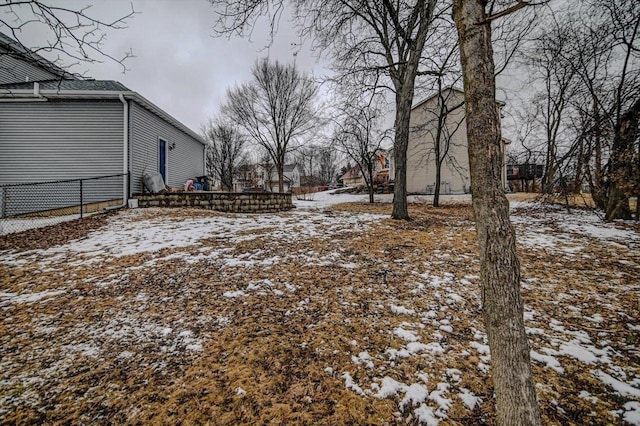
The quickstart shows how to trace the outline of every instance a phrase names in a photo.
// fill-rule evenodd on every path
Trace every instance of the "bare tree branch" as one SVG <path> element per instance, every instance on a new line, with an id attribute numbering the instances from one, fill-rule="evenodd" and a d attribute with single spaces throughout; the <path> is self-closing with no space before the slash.
<path id="1" fill-rule="evenodd" d="M 101 63 L 105 61 L 111 61 L 119 64 L 122 68 L 123 72 L 127 71 L 126 60 L 134 56 L 131 51 L 125 52 L 122 56 L 118 57 L 109 53 L 105 50 L 104 45 L 107 35 L 106 30 L 117 30 L 126 29 L 127 20 L 137 14 L 132 3 L 130 12 L 110 21 L 99 18 L 91 13 L 91 6 L 76 9 L 55 5 L 51 5 L 41 0 L 4 0 L 0 7 L 0 30 L 11 35 L 16 41 L 18 51 L 22 52 L 27 60 L 38 61 L 32 54 L 37 54 L 42 52 L 59 54 L 53 61 L 56 65 L 67 68 L 73 65 L 81 63 Z M 47 37 L 40 45 L 28 46 L 23 42 L 23 34 L 32 27 L 41 27 L 45 29 Z M 76 73 L 76 77 L 82 76 Z"/>
<path id="2" fill-rule="evenodd" d="M 302 138 L 316 128 L 314 104 L 318 88 L 312 79 L 300 73 L 294 65 L 283 65 L 278 62 L 272 63 L 266 58 L 256 62 L 252 70 L 253 80 L 227 90 L 227 101 L 222 110 L 225 115 L 237 123 L 251 139 L 267 152 L 277 170 L 280 192 L 284 191 L 283 170 L 287 156 L 302 142 Z"/>

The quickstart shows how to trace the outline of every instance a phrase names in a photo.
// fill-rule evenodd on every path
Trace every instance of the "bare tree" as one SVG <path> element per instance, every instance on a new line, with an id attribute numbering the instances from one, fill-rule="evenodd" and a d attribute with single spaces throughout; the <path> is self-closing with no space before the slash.
<path id="1" fill-rule="evenodd" d="M 318 161 L 318 174 L 320 181 L 323 185 L 327 185 L 335 181 L 335 177 L 338 170 L 337 152 L 333 145 L 320 147 Z"/>
<path id="2" fill-rule="evenodd" d="M 520 268 L 516 248 L 515 230 L 509 220 L 509 206 L 502 187 L 501 176 L 503 158 L 500 119 L 495 93 L 495 72 L 491 39 L 491 24 L 493 20 L 526 6 L 528 2 L 522 0 L 491 15 L 485 10 L 487 0 L 454 0 L 453 15 L 458 29 L 464 82 L 468 143 L 474 213 L 479 245 L 481 268 L 483 316 L 491 350 L 497 409 L 498 425 L 541 425 L 542 421 L 531 371 L 529 342 L 524 328 L 523 305 L 520 293 Z"/>
<path id="3" fill-rule="evenodd" d="M 296 161 L 305 176 L 306 186 L 310 186 L 327 185 L 334 180 L 337 169 L 336 149 L 330 141 L 325 145 L 311 145 L 305 146 L 296 151 L 295 155 Z"/>
<path id="4" fill-rule="evenodd" d="M 456 103 L 452 105 L 449 98 L 453 91 L 444 92 L 441 88 L 437 95 L 438 100 L 437 104 L 435 133 L 434 142 L 434 151 L 436 171 L 436 176 L 433 205 L 435 207 L 439 207 L 439 202 L 441 187 L 441 179 L 443 163 L 447 160 L 453 163 L 456 159 L 449 156 L 449 153 L 452 148 L 453 138 L 463 122 L 464 116 L 456 119 L 455 112 L 463 107 L 463 103 Z"/>
<path id="5" fill-rule="evenodd" d="M 308 145 L 299 148 L 295 153 L 295 161 L 298 165 L 304 177 L 302 185 L 310 189 L 320 184 L 319 179 L 314 172 L 318 172 L 318 159 L 320 151 L 320 147 L 316 145 Z"/>
<path id="6" fill-rule="evenodd" d="M 436 93 L 431 101 L 425 103 L 416 109 L 423 118 L 419 123 L 412 126 L 411 130 L 415 138 L 426 137 L 429 143 L 425 144 L 425 148 L 415 153 L 421 157 L 421 164 L 428 169 L 433 167 L 435 171 L 435 181 L 433 206 L 438 208 L 441 190 L 443 166 L 447 163 L 451 171 L 465 176 L 469 171 L 460 165 L 452 152 L 455 147 L 454 136 L 459 130 L 465 118 L 463 107 L 465 102 L 460 100 L 460 92 L 451 88 L 443 88 L 440 82 Z"/>
<path id="7" fill-rule="evenodd" d="M 618 78 L 614 90 L 614 133 L 608 171 L 609 175 L 605 216 L 607 220 L 631 218 L 629 199 L 631 195 L 640 193 L 638 186 L 638 175 L 640 171 L 637 166 L 640 161 L 635 162 L 635 157 L 640 158 L 640 146 L 638 126 L 640 115 L 640 3 L 632 0 L 605 0 L 592 3 L 596 10 L 606 10 L 606 17 L 611 23 L 610 31 L 612 46 L 621 56 L 618 69 Z"/>
<path id="8" fill-rule="evenodd" d="M 313 0 L 298 2 L 298 16 L 303 19 L 303 33 L 316 35 L 316 46 L 323 50 L 330 50 L 338 77 L 359 78 L 362 89 L 368 89 L 375 93 L 380 88 L 390 89 L 395 99 L 394 136 L 394 194 L 392 219 L 409 219 L 406 182 L 407 178 L 406 164 L 411 112 L 417 76 L 436 72 L 428 68 L 421 67 L 423 51 L 431 32 L 436 15 L 443 14 L 447 7 L 442 1 L 442 8 L 437 8 L 438 0 L 396 1 L 371 2 L 366 0 L 353 1 L 337 0 L 332 1 Z"/>
<path id="9" fill-rule="evenodd" d="M 126 21 L 136 14 L 132 4 L 130 12 L 110 20 L 104 20 L 93 14 L 90 5 L 79 8 L 70 7 L 66 4 L 55 5 L 43 0 L 4 0 L 0 5 L 0 31 L 11 35 L 16 42 L 15 49 L 23 54 L 24 59 L 38 63 L 39 59 L 35 54 L 45 53 L 57 55 L 57 59 L 52 60 L 56 65 L 67 69 L 71 66 L 78 63 L 100 63 L 104 61 L 112 61 L 121 65 L 123 72 L 127 70 L 125 60 L 133 56 L 131 51 L 125 53 L 121 56 L 115 56 L 107 52 L 104 48 L 104 43 L 107 35 L 106 30 L 117 30 L 126 28 Z M 24 41 L 24 37 L 32 28 L 45 33 L 45 39 L 35 46 L 29 45 Z M 0 67 L 8 68 L 8 64 L 0 63 Z M 77 78 L 82 75 L 72 74 Z"/>
<path id="10" fill-rule="evenodd" d="M 576 87 L 576 73 L 571 65 L 573 52 L 575 51 L 572 27 L 564 22 L 552 20 L 552 29 L 546 29 L 536 41 L 532 50 L 528 55 L 528 64 L 534 72 L 534 76 L 542 84 L 542 89 L 534 98 L 534 102 L 537 107 L 537 117 L 544 132 L 545 148 L 545 170 L 542 182 L 542 192 L 549 194 L 553 193 L 556 182 L 556 175 L 560 166 L 558 160 L 559 138 L 566 126 L 563 126 L 567 112 Z"/>
<path id="11" fill-rule="evenodd" d="M 380 88 L 390 89 L 394 93 L 396 106 L 394 125 L 395 132 L 394 149 L 395 162 L 393 219 L 409 219 L 406 192 L 406 157 L 409 134 L 410 115 L 416 79 L 419 75 L 434 73 L 428 69 L 420 69 L 422 53 L 436 15 L 447 10 L 448 6 L 443 2 L 443 8 L 436 10 L 437 0 L 395 1 L 372 2 L 367 0 L 294 0 L 295 14 L 301 29 L 302 36 L 314 35 L 315 47 L 323 51 L 330 51 L 338 77 L 359 75 L 362 83 L 366 81 L 372 91 L 376 91 Z M 250 29 L 258 17 L 276 11 L 270 15 L 273 28 L 284 6 L 283 0 L 267 0 L 230 2 L 226 0 L 209 0 L 219 13 L 218 30 L 223 33 L 242 33 Z"/>
<path id="12" fill-rule="evenodd" d="M 374 181 L 377 165 L 380 160 L 381 143 L 388 137 L 385 132 L 380 129 L 380 121 L 381 117 L 380 110 L 376 108 L 371 103 L 357 102 L 352 98 L 344 101 L 334 134 L 335 147 L 352 159 L 363 175 L 368 191 L 370 204 L 374 202 Z"/>
<path id="13" fill-rule="evenodd" d="M 639 181 L 640 167 L 638 143 L 640 116 L 640 99 L 638 99 L 632 107 L 617 119 L 610 162 L 610 188 L 607 206 L 605 212 L 607 220 L 620 219 L 631 219 L 629 199 L 632 194 L 640 195 Z M 640 202 L 638 197 L 636 203 Z"/>
<path id="14" fill-rule="evenodd" d="M 212 176 L 220 182 L 223 189 L 229 191 L 233 191 L 233 181 L 241 165 L 247 162 L 244 154 L 244 150 L 246 143 L 246 139 L 234 125 L 225 122 L 220 119 L 212 120 L 204 127 L 203 132 L 208 143 L 206 153 L 206 159 L 207 173 Z"/>
<path id="15" fill-rule="evenodd" d="M 636 103 L 640 97 L 640 3 L 630 0 L 603 0 L 572 3 L 579 12 L 561 15 L 551 31 L 545 28 L 545 51 L 553 54 L 543 61 L 547 70 L 553 72 L 544 80 L 551 83 L 540 101 L 548 105 L 547 137 L 549 153 L 545 175 L 547 192 L 554 190 L 553 174 L 563 166 L 574 173 L 574 187 L 579 188 L 583 175 L 589 184 L 594 203 L 605 212 L 606 220 L 630 218 L 629 197 L 638 192 L 634 162 L 639 150 L 637 137 L 627 140 L 634 132 L 629 133 L 628 126 L 635 122 L 633 117 Z M 554 152 L 558 145 L 556 139 L 561 132 L 565 132 L 564 140 L 573 139 L 571 145 L 561 157 Z M 574 136 L 566 138 L 567 130 Z"/>
<path id="16" fill-rule="evenodd" d="M 414 112 L 421 118 L 415 120 L 410 129 L 413 137 L 427 137 L 430 143 L 425 144 L 425 149 L 420 149 L 417 154 L 420 158 L 419 163 L 412 166 L 424 167 L 428 170 L 435 169 L 434 195 L 433 206 L 438 208 L 442 183 L 441 180 L 443 164 L 448 163 L 458 174 L 467 174 L 468 170 L 461 168 L 454 155 L 450 155 L 454 135 L 461 125 L 464 119 L 464 113 L 460 114 L 464 102 L 459 100 L 454 88 L 461 80 L 459 53 L 456 35 L 456 27 L 451 17 L 441 16 L 434 28 L 434 35 L 429 38 L 430 43 L 425 46 L 422 60 L 434 73 L 423 77 L 419 85 L 419 90 L 434 93 L 427 102 L 421 103 L 419 107 L 414 107 Z"/>
<path id="17" fill-rule="evenodd" d="M 272 63 L 267 58 L 257 61 L 252 70 L 253 81 L 239 85 L 227 91 L 227 101 L 222 110 L 225 115 L 237 123 L 250 138 L 267 152 L 278 174 L 278 191 L 284 192 L 284 175 L 283 170 L 287 155 L 297 147 L 302 137 L 310 133 L 315 128 L 314 105 L 317 87 L 312 79 L 303 74 L 293 65 L 283 65 L 278 62 Z"/>
<path id="18" fill-rule="evenodd" d="M 277 176 L 277 170 L 274 164 L 270 154 L 265 149 L 261 149 L 262 152 L 259 156 L 259 160 L 256 168 L 257 178 L 257 183 L 262 181 L 263 188 L 264 190 L 273 191 L 273 176 L 275 171 Z"/>
<path id="19" fill-rule="evenodd" d="M 512 143 L 508 145 L 508 164 L 517 169 L 516 176 L 520 182 L 513 185 L 511 189 L 527 192 L 535 192 L 537 187 L 538 168 L 542 166 L 542 159 L 544 157 L 542 145 L 534 134 L 535 129 L 537 126 L 537 112 L 535 108 L 526 108 L 522 110 L 517 109 L 514 111 L 516 127 L 513 131 L 515 139 Z"/>

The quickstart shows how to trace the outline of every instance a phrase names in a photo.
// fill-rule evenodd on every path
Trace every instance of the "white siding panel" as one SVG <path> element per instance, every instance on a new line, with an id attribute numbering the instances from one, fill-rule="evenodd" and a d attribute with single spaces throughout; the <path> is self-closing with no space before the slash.
<path id="1" fill-rule="evenodd" d="M 411 111 L 411 126 L 407 154 L 407 191 L 421 193 L 428 192 L 428 188 L 434 188 L 436 181 L 436 173 L 435 136 L 437 127 L 437 98 L 434 98 Z M 449 151 L 446 159 L 441 168 L 441 194 L 452 193 L 467 193 L 470 189 L 469 162 L 468 160 L 465 111 L 463 106 L 448 115 L 445 123 L 451 135 Z M 456 92 L 446 99 L 449 106 L 457 105 L 464 100 L 463 93 Z"/>
<path id="2" fill-rule="evenodd" d="M 122 173 L 123 106 L 120 102 L 105 101 L 46 102 L 0 103 L 0 184 L 84 178 Z"/>
<path id="3" fill-rule="evenodd" d="M 158 172 L 158 137 L 166 140 L 169 146 L 175 144 L 175 148 L 167 151 L 168 186 L 182 187 L 187 179 L 204 175 L 203 165 L 204 155 L 204 148 L 202 144 L 136 103 L 131 101 L 131 124 L 130 128 L 131 154 L 132 192 L 136 193 L 142 191 L 141 179 L 145 172 Z"/>

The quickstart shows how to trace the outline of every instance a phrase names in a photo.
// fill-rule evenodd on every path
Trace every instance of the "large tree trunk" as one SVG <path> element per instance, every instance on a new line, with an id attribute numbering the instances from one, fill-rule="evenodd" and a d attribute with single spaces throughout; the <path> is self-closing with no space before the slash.
<path id="1" fill-rule="evenodd" d="M 394 192 L 392 216 L 393 219 L 400 219 L 409 220 L 410 218 L 408 211 L 407 198 L 407 152 L 409 137 L 411 106 L 413 99 L 413 90 L 408 93 L 403 93 L 404 88 L 396 93 L 395 139 L 394 144 L 394 161 L 395 165 L 394 176 Z"/>
<path id="2" fill-rule="evenodd" d="M 591 189 L 592 197 L 596 206 L 604 211 L 606 208 L 607 191 L 603 173 L 602 160 L 601 121 L 597 98 L 593 96 L 594 133 L 595 142 L 594 151 L 594 183 Z"/>
<path id="3" fill-rule="evenodd" d="M 640 116 L 640 100 L 638 100 L 629 111 L 624 114 L 617 125 L 612 148 L 612 152 L 610 163 L 609 191 L 606 210 L 605 214 L 606 220 L 611 221 L 615 219 L 631 219 L 631 212 L 629 204 L 629 198 L 633 192 L 634 180 L 633 170 L 635 151 L 635 142 L 638 132 L 638 127 Z"/>
<path id="4" fill-rule="evenodd" d="M 481 268 L 483 316 L 491 350 L 493 379 L 495 385 L 497 421 L 501 425 L 542 425 L 530 364 L 530 348 L 524 326 L 523 305 L 520 293 L 520 268 L 515 245 L 515 232 L 509 220 L 509 207 L 501 183 L 502 158 L 501 135 L 498 109 L 495 98 L 495 81 L 490 22 L 487 21 L 483 0 L 454 0 L 454 17 L 459 35 L 464 82 L 468 144 L 474 212 L 479 245 Z"/>

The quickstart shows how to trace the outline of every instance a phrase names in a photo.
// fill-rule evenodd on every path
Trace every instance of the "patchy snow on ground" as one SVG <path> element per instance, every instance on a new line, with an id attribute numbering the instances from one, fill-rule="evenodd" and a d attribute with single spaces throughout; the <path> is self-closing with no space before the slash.
<path id="1" fill-rule="evenodd" d="M 2 314 L 0 345 L 0 422 L 63 422 L 94 423 L 117 414 L 116 422 L 176 423 L 177 418 L 163 412 L 179 411 L 178 400 L 190 413 L 227 403 L 223 411 L 208 411 L 208 416 L 257 415 L 253 417 L 224 417 L 231 423 L 263 423 L 316 413 L 308 422 L 364 424 L 368 423 L 477 424 L 492 421 L 491 352 L 481 319 L 480 276 L 471 213 L 428 209 L 409 223 L 388 220 L 382 206 L 341 208 L 338 203 L 366 201 L 367 195 L 322 193 L 309 200 L 295 200 L 296 210 L 276 214 L 238 215 L 186 210 L 141 209 L 121 211 L 83 238 L 43 249 L 0 252 L 0 310 Z M 543 207 L 535 203 L 512 203 L 512 218 L 518 236 L 526 330 L 531 342 L 531 359 L 546 418 L 564 424 L 640 424 L 640 372 L 638 344 L 640 285 L 640 235 L 634 223 L 603 223 L 593 212 Z M 430 197 L 416 196 L 410 200 L 424 205 Z M 468 196 L 455 196 L 447 201 L 469 202 Z M 389 201 L 390 195 L 376 195 L 376 200 Z M 262 418 L 254 410 L 265 410 Z"/>
<path id="2" fill-rule="evenodd" d="M 80 218 L 80 214 L 71 214 L 73 215 L 68 215 L 48 217 L 14 218 L 0 218 L 0 235 L 4 235 L 16 232 L 20 232 L 53 225 L 78 219 Z"/>
<path id="3" fill-rule="evenodd" d="M 366 193 L 355 194 L 349 193 L 340 193 L 340 190 L 330 190 L 294 197 L 294 205 L 299 208 L 310 209 L 325 209 L 338 204 L 360 202 L 368 202 L 370 196 Z M 441 195 L 441 201 L 450 203 L 459 202 L 470 202 L 472 197 L 468 194 L 461 194 L 457 195 Z M 408 203 L 415 203 L 428 204 L 433 201 L 433 195 L 411 195 L 407 197 Z M 393 201 L 393 194 L 374 194 L 374 202 L 389 203 Z"/>
<path id="4" fill-rule="evenodd" d="M 301 211 L 280 215 L 215 216 L 203 218 L 182 218 L 178 220 L 173 216 L 164 217 L 159 209 L 137 209 L 122 212 L 109 228 L 91 234 L 85 239 L 68 244 L 54 247 L 43 252 L 35 252 L 28 256 L 22 254 L 17 262 L 24 263 L 43 255 L 46 259 L 40 262 L 41 268 L 54 267 L 66 261 L 70 255 L 76 255 L 77 259 L 72 261 L 75 266 L 84 263 L 95 263 L 107 257 L 120 257 L 200 245 L 201 240 L 212 238 L 232 244 L 253 240 L 257 236 L 268 238 L 274 243 L 289 244 L 312 238 L 330 239 L 342 233 L 367 230 L 370 223 L 381 220 L 385 216 L 369 214 L 355 215 L 346 214 L 322 215 Z M 225 249 L 210 252 L 206 250 L 195 255 L 190 252 L 176 252 L 163 260 L 183 258 L 187 260 L 218 259 L 227 266 L 262 266 L 285 261 L 285 257 L 277 256 L 266 258 L 260 252 L 244 253 L 240 256 L 227 254 Z M 340 263 L 339 252 L 327 257 L 319 257 L 318 262 Z M 11 264 L 15 257 L 10 254 L 0 259 L 0 263 Z M 357 264 L 345 260 L 341 265 L 346 268 L 356 268 Z M 150 215 L 154 215 L 151 219 L 143 220 Z"/>

